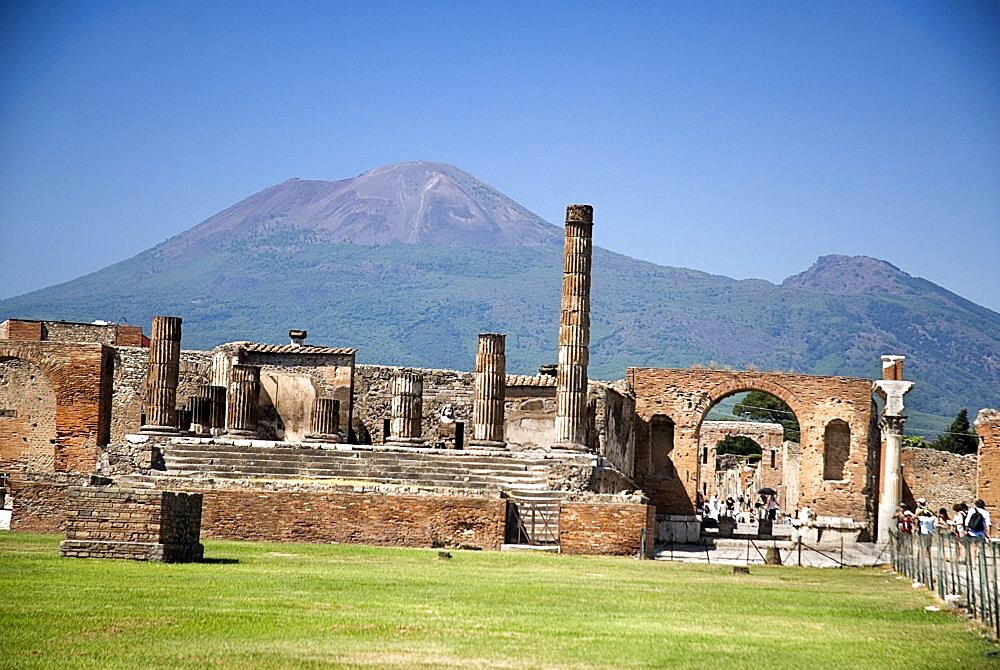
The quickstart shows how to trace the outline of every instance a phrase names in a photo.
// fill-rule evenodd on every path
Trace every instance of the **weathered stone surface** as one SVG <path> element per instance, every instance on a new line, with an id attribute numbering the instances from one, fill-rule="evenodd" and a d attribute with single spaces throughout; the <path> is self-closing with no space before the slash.
<path id="1" fill-rule="evenodd" d="M 977 498 L 982 499 L 991 513 L 996 528 L 1000 521 L 1000 410 L 994 409 L 983 409 L 978 414 L 974 422 L 975 428 L 980 438 L 977 478 Z"/>
<path id="2" fill-rule="evenodd" d="M 961 455 L 928 448 L 901 448 L 900 455 L 902 482 L 901 502 L 914 509 L 916 498 L 925 497 L 929 505 L 935 513 L 941 507 L 946 508 L 951 516 L 953 504 L 964 502 L 971 504 L 976 496 L 977 455 Z"/>
<path id="3" fill-rule="evenodd" d="M 656 515 L 654 506 L 646 504 L 598 503 L 572 502 L 563 501 L 560 506 L 559 517 L 559 540 L 561 552 L 571 554 L 591 554 L 638 555 L 641 547 L 641 540 L 644 534 L 646 556 L 652 556 L 656 533 Z"/>
<path id="4" fill-rule="evenodd" d="M 474 388 L 475 392 L 473 408 L 473 435 L 468 445 L 473 448 L 500 449 L 505 448 L 504 438 L 506 377 L 505 335 L 496 333 L 481 333 L 479 337 L 477 350 Z"/>
<path id="5" fill-rule="evenodd" d="M 258 403 L 260 392 L 260 368 L 252 365 L 236 364 L 232 366 L 229 387 L 227 393 L 227 417 L 226 434 L 233 436 L 239 436 L 252 437 L 257 435 L 257 425 Z"/>
<path id="6" fill-rule="evenodd" d="M 593 208 L 589 205 L 568 205 L 566 215 L 561 314 L 560 318 L 555 425 L 556 441 L 553 448 L 586 450 L 587 388 L 587 369 L 589 361 L 589 325 L 592 243 Z"/>
<path id="7" fill-rule="evenodd" d="M 400 369 L 393 374 L 391 386 L 390 429 L 389 444 L 418 446 L 423 444 L 422 433 L 423 409 L 422 401 L 423 387 L 423 376 L 419 371 L 410 369 Z"/>

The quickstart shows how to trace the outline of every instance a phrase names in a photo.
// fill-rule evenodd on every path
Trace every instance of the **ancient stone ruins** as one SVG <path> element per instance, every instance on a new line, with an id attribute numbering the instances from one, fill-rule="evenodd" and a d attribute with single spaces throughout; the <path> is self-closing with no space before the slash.
<path id="1" fill-rule="evenodd" d="M 5 472 L 11 531 L 64 531 L 66 556 L 104 556 L 183 561 L 202 557 L 201 537 L 217 538 L 492 549 L 524 544 L 572 553 L 651 554 L 659 547 L 704 541 L 706 529 L 695 508 L 712 494 L 755 497 L 759 489 L 773 488 L 783 513 L 807 507 L 813 512 L 782 539 L 879 548 L 897 505 L 918 491 L 936 507 L 981 496 L 995 513 L 1000 502 L 1000 412 L 983 410 L 975 423 L 982 441 L 977 457 L 901 449 L 906 391 L 902 356 L 883 355 L 881 379 L 705 369 L 629 368 L 618 382 L 588 380 L 593 209 L 587 205 L 567 207 L 557 366 L 542 366 L 536 376 L 506 374 L 504 333 L 482 333 L 472 372 L 357 365 L 355 349 L 306 344 L 307 332 L 292 329 L 289 344 L 230 342 L 209 351 L 182 351 L 182 319 L 174 316 L 154 317 L 148 340 L 137 326 L 13 320 L 0 324 L 0 472 Z M 798 441 L 785 441 L 780 424 L 705 420 L 711 408 L 729 396 L 754 389 L 784 400 L 799 422 Z M 718 442 L 739 435 L 761 447 L 759 461 L 718 455 Z M 757 537 L 778 537 L 777 528 L 759 523 L 749 531 Z M 719 543 L 735 531 L 730 523 L 716 530 Z"/>

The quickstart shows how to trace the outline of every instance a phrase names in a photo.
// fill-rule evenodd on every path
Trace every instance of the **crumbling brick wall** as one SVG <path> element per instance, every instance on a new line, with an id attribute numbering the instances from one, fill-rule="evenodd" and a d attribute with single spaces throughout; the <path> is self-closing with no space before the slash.
<path id="1" fill-rule="evenodd" d="M 693 514 L 700 463 L 698 445 L 702 421 L 710 408 L 721 399 L 738 392 L 757 390 L 775 395 L 791 407 L 800 424 L 800 502 L 809 504 L 820 516 L 848 517 L 860 520 L 870 518 L 870 499 L 875 495 L 871 451 L 878 441 L 871 431 L 873 408 L 871 381 L 862 379 L 789 374 L 696 369 L 679 370 L 630 367 L 626 376 L 636 395 L 636 463 L 646 471 L 636 472 L 642 488 L 656 505 L 659 513 L 676 514 Z M 824 439 L 829 425 L 836 420 L 844 421 L 851 432 L 841 479 L 824 478 Z M 668 460 L 669 467 L 651 472 L 650 421 L 657 416 L 667 417 L 673 424 L 673 438 Z"/>
<path id="2" fill-rule="evenodd" d="M 38 439 L 52 440 L 51 470 L 91 473 L 96 465 L 99 445 L 107 444 L 110 435 L 112 356 L 114 351 L 107 345 L 17 341 L 0 341 L 0 360 L 19 360 L 19 375 L 31 366 L 46 377 L 45 385 L 39 380 L 36 390 L 44 391 L 41 396 L 46 397 L 50 387 L 55 400 L 54 423 L 54 437 L 49 437 L 53 431 L 53 426 L 39 414 L 43 406 L 48 407 L 48 400 L 38 400 L 39 394 L 3 399 L 15 406 L 6 408 L 14 413 L 34 417 L 29 424 L 19 423 L 16 416 L 0 417 L 0 444 L 5 444 L 3 460 L 12 464 L 38 459 Z M 37 439 L 33 431 L 38 431 L 41 436 Z"/>
<path id="3" fill-rule="evenodd" d="M 926 448 L 902 448 L 900 452 L 902 487 L 901 502 L 913 510 L 917 498 L 924 497 L 934 512 L 943 507 L 952 515 L 952 506 L 956 503 L 966 502 L 971 505 L 976 495 L 976 475 L 978 458 L 974 455 L 962 455 Z"/>
<path id="4" fill-rule="evenodd" d="M 975 421 L 975 427 L 980 439 L 976 480 L 977 497 L 985 502 L 994 520 L 995 530 L 1000 522 L 1000 410 L 992 409 L 984 409 L 979 412 Z M 1000 535 L 994 530 L 994 537 Z"/>
<path id="5" fill-rule="evenodd" d="M 83 323 L 59 321 L 43 321 L 11 319 L 0 324 L 0 340 L 46 341 L 72 343 L 97 343 L 112 346 L 145 346 L 141 327 L 124 324 L 106 323 Z"/>
<path id="6" fill-rule="evenodd" d="M 644 533 L 646 554 L 651 557 L 656 533 L 656 508 L 651 505 L 636 503 L 573 502 L 565 501 L 560 503 L 559 522 L 559 534 L 560 552 L 571 554 L 638 555 Z"/>
<path id="7" fill-rule="evenodd" d="M 52 533 L 64 531 L 69 505 L 67 494 L 67 489 L 72 486 L 82 486 L 93 481 L 89 476 L 67 473 L 41 473 L 35 472 L 25 476 L 17 475 L 12 476 L 9 485 L 13 504 L 11 517 L 10 530 L 17 532 Z"/>

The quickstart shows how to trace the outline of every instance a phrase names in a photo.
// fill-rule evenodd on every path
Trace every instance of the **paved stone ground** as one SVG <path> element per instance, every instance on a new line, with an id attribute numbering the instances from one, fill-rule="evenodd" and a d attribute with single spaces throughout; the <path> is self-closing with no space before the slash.
<path id="1" fill-rule="evenodd" d="M 764 565 L 769 548 L 776 549 L 781 558 L 781 565 L 811 567 L 838 567 L 842 564 L 851 567 L 868 567 L 890 563 L 888 548 L 865 543 L 847 544 L 843 548 L 839 545 L 823 545 L 815 547 L 803 543 L 800 550 L 798 543 L 787 540 L 747 539 L 705 539 L 702 544 L 657 545 L 653 558 L 660 560 L 729 565 Z"/>

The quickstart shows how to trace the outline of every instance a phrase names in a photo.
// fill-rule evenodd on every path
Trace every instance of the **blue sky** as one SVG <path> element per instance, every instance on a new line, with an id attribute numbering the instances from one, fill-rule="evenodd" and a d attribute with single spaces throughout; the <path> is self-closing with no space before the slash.
<path id="1" fill-rule="evenodd" d="M 1000 306 L 1000 2 L 661 3 L 416 3 L 20 2 L 0 0 L 0 298 L 74 278 L 140 252 L 263 188 L 291 177 L 339 180 L 386 163 L 420 159 L 453 163 L 557 224 L 570 201 L 595 204 L 595 241 L 606 248 L 659 263 L 778 282 L 830 252 L 880 257 L 997 311 Z"/>

